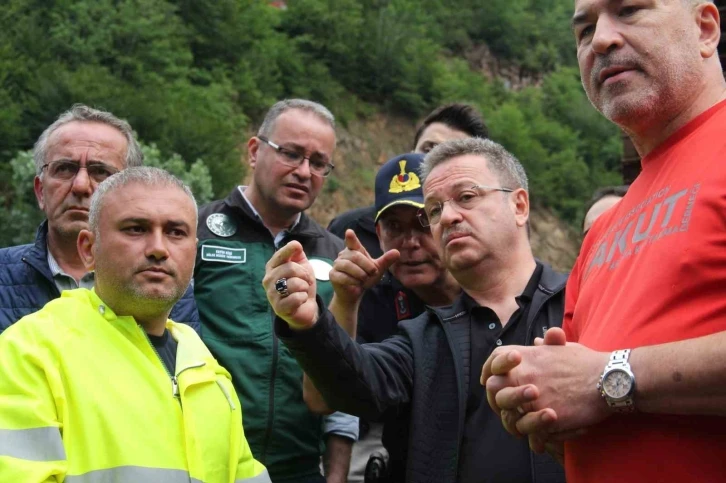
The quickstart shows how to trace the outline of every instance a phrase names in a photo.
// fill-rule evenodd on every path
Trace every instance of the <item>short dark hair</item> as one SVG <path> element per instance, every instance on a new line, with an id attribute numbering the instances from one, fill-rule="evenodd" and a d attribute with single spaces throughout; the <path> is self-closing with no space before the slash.
<path id="1" fill-rule="evenodd" d="M 622 185 L 620 186 L 614 186 L 598 188 L 594 193 L 590 201 L 588 202 L 584 211 L 585 214 L 591 209 L 593 205 L 602 199 L 608 196 L 616 196 L 621 198 L 625 196 L 629 188 L 629 185 Z"/>
<path id="2" fill-rule="evenodd" d="M 459 103 L 452 103 L 440 106 L 430 113 L 423 121 L 416 133 L 414 140 L 412 149 L 414 150 L 424 130 L 430 125 L 434 123 L 442 123 L 453 129 L 469 134 L 471 137 L 488 138 L 489 134 L 488 129 L 481 115 L 477 109 L 469 104 Z"/>

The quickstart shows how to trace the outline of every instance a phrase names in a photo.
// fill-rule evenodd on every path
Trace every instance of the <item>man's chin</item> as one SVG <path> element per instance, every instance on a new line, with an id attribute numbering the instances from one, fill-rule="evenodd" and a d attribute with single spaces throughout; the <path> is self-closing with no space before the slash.
<path id="1" fill-rule="evenodd" d="M 88 228 L 88 219 L 87 216 L 82 219 L 69 219 L 54 223 L 49 228 L 62 236 L 77 239 L 79 233 L 83 230 Z"/>
<path id="2" fill-rule="evenodd" d="M 305 211 L 313 204 L 314 201 L 309 194 L 303 197 L 299 197 L 281 196 L 277 199 L 278 207 L 281 211 L 293 214 L 296 214 Z"/>
<path id="3" fill-rule="evenodd" d="M 432 273 L 431 269 L 423 269 L 399 268 L 392 271 L 392 275 L 403 285 L 408 288 L 412 288 L 417 286 L 430 285 L 436 280 L 438 274 Z"/>
<path id="4" fill-rule="evenodd" d="M 445 265 L 448 270 L 453 273 L 458 272 L 465 272 L 470 269 L 474 267 L 481 258 L 469 254 L 461 253 L 456 253 L 447 257 Z"/>
<path id="5" fill-rule="evenodd" d="M 159 307 L 172 306 L 184 295 L 177 290 L 166 287 L 152 286 L 150 287 L 138 287 L 135 291 L 135 295 L 141 303 L 146 304 L 150 306 L 154 305 Z"/>

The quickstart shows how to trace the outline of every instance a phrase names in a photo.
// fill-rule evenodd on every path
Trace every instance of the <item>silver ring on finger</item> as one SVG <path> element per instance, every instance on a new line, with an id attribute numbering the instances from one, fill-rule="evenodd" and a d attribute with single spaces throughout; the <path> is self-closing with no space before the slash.
<path id="1" fill-rule="evenodd" d="M 287 280 L 286 278 L 279 278 L 275 283 L 275 289 L 280 295 L 283 298 L 287 297 L 290 294 L 288 289 Z"/>

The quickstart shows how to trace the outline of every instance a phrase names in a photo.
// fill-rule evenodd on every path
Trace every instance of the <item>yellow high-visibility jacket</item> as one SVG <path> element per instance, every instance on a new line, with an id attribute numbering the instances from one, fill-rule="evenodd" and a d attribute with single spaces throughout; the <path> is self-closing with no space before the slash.
<path id="1" fill-rule="evenodd" d="M 170 376 L 143 329 L 132 317 L 115 315 L 93 291 L 79 289 L 66 292 L 39 311 L 23 318 L 0 335 L 0 482 L 27 483 L 54 481 L 70 483 L 121 482 L 146 483 L 195 483 L 270 482 L 266 468 L 253 458 L 242 429 L 242 410 L 228 372 L 218 364 L 195 332 L 188 326 L 167 321 L 167 328 L 178 344 L 175 375 Z"/>

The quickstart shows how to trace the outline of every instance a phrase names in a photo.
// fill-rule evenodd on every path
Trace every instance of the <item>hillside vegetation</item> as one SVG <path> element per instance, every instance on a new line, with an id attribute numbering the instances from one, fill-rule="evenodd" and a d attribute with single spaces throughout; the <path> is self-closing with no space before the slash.
<path id="1" fill-rule="evenodd" d="M 378 146 L 370 127 L 392 118 L 406 130 L 438 104 L 451 101 L 472 102 L 483 111 L 492 135 L 520 158 L 530 175 L 533 200 L 573 225 L 579 221 L 585 201 L 597 186 L 617 183 L 620 146 L 618 131 L 593 110 L 581 89 L 575 65 L 574 42 L 569 28 L 572 0 L 291 0 L 283 11 L 262 0 L 6 0 L 0 15 L 0 198 L 6 209 L 0 222 L 16 226 L 28 221 L 21 194 L 12 188 L 19 174 L 8 161 L 29 148 L 45 126 L 75 101 L 105 108 L 130 121 L 144 142 L 157 146 L 160 160 L 178 154 L 188 168 L 199 158 L 209 171 L 213 196 L 222 196 L 247 173 L 241 148 L 267 108 L 278 99 L 291 96 L 311 98 L 329 106 L 341 122 L 342 149 L 336 162 L 341 166 L 328 181 L 326 191 L 334 202 L 317 207 L 329 215 L 367 198 L 366 191 L 355 191 L 373 178 L 374 162 L 411 147 L 407 133 L 386 147 Z M 358 142 L 368 151 L 346 148 Z M 483 48 L 489 62 L 481 62 Z M 205 175 L 197 167 L 194 176 Z"/>

